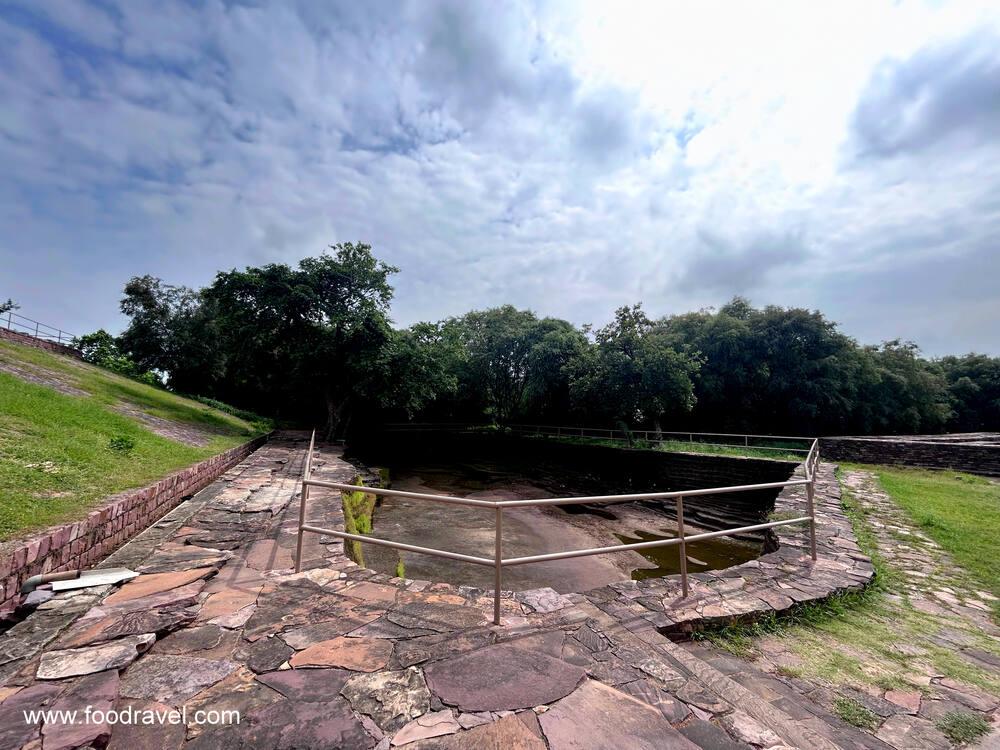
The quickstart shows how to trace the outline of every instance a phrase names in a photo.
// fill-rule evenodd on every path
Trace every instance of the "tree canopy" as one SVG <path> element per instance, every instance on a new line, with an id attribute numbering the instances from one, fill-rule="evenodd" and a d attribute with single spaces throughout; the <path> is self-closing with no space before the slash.
<path id="1" fill-rule="evenodd" d="M 595 330 L 506 305 L 398 330 L 390 322 L 391 278 L 398 270 L 378 260 L 368 244 L 340 243 L 295 265 L 273 264 L 219 272 L 211 284 L 197 291 L 172 285 L 151 276 L 134 277 L 126 284 L 121 307 L 131 323 L 117 339 L 102 331 L 83 338 L 89 357 L 161 375 L 174 390 L 218 399 L 290 422 L 324 425 L 328 434 L 346 434 L 356 413 L 370 422 L 409 420 L 511 423 L 515 421 L 604 425 L 619 422 L 646 429 L 808 434 L 923 432 L 1000 429 L 1000 359 L 978 354 L 927 360 L 911 342 L 896 341 L 862 347 L 818 311 L 772 306 L 758 308 L 738 296 L 720 308 L 650 319 L 639 304 L 618 308 L 611 323 Z"/>

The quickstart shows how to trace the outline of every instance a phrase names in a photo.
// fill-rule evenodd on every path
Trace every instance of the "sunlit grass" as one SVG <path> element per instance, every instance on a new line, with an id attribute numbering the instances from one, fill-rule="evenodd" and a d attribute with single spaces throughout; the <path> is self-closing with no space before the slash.
<path id="1" fill-rule="evenodd" d="M 79 517 L 102 498 L 126 489 L 143 486 L 178 469 L 242 443 L 260 431 L 260 427 L 173 394 L 61 356 L 4 342 L 0 346 L 0 358 L 36 372 L 49 371 L 89 395 L 77 397 L 0 372 L 0 539 L 10 538 L 31 530 Z M 206 446 L 191 446 L 158 435 L 136 420 L 113 410 L 115 406 L 125 400 L 147 412 L 175 422 L 196 425 L 211 435 Z"/>

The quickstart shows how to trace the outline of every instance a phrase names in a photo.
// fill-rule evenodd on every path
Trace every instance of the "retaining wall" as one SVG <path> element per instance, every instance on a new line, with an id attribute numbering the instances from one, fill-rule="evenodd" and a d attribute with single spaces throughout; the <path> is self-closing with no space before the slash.
<path id="1" fill-rule="evenodd" d="M 911 438 L 872 438 L 836 437 L 819 439 L 821 455 L 827 460 L 877 464 L 889 464 L 938 469 L 947 469 L 991 476 L 1000 476 L 1000 445 L 980 443 L 915 440 Z"/>
<path id="2" fill-rule="evenodd" d="M 4 328 L 0 328 L 0 339 L 5 339 L 17 343 L 74 357 L 78 359 L 82 359 L 81 353 L 76 349 L 69 346 L 50 341 L 24 333 Z"/>
<path id="3" fill-rule="evenodd" d="M 146 487 L 127 491 L 111 497 L 101 506 L 92 510 L 81 520 L 50 528 L 27 539 L 0 546 L 0 614 L 13 610 L 19 602 L 21 584 L 32 575 L 91 567 L 159 519 L 186 498 L 204 488 L 224 472 L 241 461 L 267 441 L 270 435 L 265 435 L 174 473 Z"/>

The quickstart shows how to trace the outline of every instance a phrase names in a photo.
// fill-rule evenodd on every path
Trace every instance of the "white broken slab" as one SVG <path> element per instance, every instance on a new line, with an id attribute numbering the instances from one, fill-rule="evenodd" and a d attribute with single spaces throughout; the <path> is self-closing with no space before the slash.
<path id="1" fill-rule="evenodd" d="M 42 655 L 36 675 L 37 679 L 50 680 L 89 674 L 110 669 L 119 669 L 130 664 L 153 645 L 156 639 L 155 634 L 150 633 L 126 637 L 101 645 L 81 648 L 50 651 Z"/>

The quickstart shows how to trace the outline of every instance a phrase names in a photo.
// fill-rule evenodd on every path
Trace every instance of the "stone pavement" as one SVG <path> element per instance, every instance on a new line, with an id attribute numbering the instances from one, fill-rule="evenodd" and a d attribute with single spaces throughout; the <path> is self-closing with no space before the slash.
<path id="1" fill-rule="evenodd" d="M 1000 747 L 1000 630 L 989 614 L 996 598 L 979 588 L 936 542 L 920 531 L 880 485 L 870 471 L 850 470 L 842 472 L 844 487 L 863 510 L 876 547 L 891 577 L 884 595 L 890 616 L 878 616 L 882 642 L 878 650 L 855 642 L 842 642 L 826 637 L 821 646 L 829 652 L 857 661 L 867 673 L 882 678 L 845 685 L 823 680 L 780 677 L 781 673 L 796 673 L 804 662 L 801 654 L 784 638 L 765 638 L 756 644 L 757 657 L 754 666 L 794 687 L 797 693 L 827 707 L 838 697 L 847 697 L 873 714 L 873 734 L 895 748 L 948 748 L 949 742 L 934 724 L 947 713 L 977 714 L 991 723 L 993 733 L 980 746 Z M 935 659 L 935 650 L 954 664 L 949 671 L 968 674 L 964 680 L 946 677 Z M 993 693 L 973 684 L 971 674 L 992 675 Z M 744 662 L 737 662 L 744 673 L 751 667 Z"/>
<path id="2" fill-rule="evenodd" d="M 866 735 L 809 713 L 816 722 L 803 721 L 799 698 L 740 684 L 738 674 L 668 640 L 656 629 L 666 622 L 632 611 L 661 612 L 625 585 L 621 608 L 617 591 L 563 596 L 548 588 L 503 596 L 501 627 L 491 625 L 492 595 L 476 589 L 394 578 L 358 567 L 345 557 L 341 543 L 307 534 L 304 573 L 293 574 L 298 487 L 307 437 L 283 433 L 107 560 L 106 565 L 131 565 L 143 575 L 120 586 L 36 596 L 37 611 L 0 638 L 0 750 L 4 748 L 363 748 L 620 748 L 876 747 Z M 186 724 L 134 724 L 25 720 L 24 709 L 83 710 L 162 711 L 185 708 Z M 315 464 L 317 478 L 345 481 L 357 473 L 335 446 L 321 445 Z M 339 493 L 313 491 L 307 518 L 326 524 L 343 524 Z M 221 726 L 195 723 L 199 711 L 239 711 L 240 723 Z M 801 551 L 790 544 L 774 569 L 801 564 Z M 788 578 L 787 599 L 809 595 L 809 586 Z M 812 580 L 826 581 L 837 568 L 819 567 Z M 845 535 L 837 545 L 856 552 Z M 748 580 L 743 573 L 720 581 Z"/>

